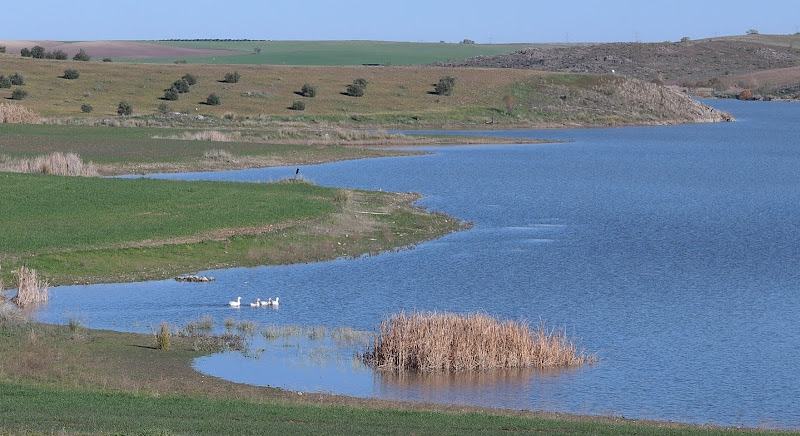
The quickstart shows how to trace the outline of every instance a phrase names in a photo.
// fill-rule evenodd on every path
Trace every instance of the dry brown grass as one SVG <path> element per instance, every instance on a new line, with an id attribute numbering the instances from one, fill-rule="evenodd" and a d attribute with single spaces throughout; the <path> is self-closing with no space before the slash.
<path id="1" fill-rule="evenodd" d="M 6 103 L 0 103 L 0 121 L 3 123 L 32 124 L 38 124 L 41 120 L 40 116 L 35 112 L 24 107 L 18 104 L 5 102 Z"/>
<path id="2" fill-rule="evenodd" d="M 378 369 L 406 371 L 456 371 L 513 368 L 546 368 L 574 366 L 595 362 L 596 358 L 577 348 L 574 341 L 568 338 L 564 332 L 548 329 L 542 322 L 533 329 L 527 323 L 511 321 L 501 322 L 494 318 L 484 314 L 459 315 L 450 313 L 418 312 L 407 314 L 403 312 L 392 316 L 382 323 L 373 345 L 364 355 L 365 362 Z"/>
<path id="3" fill-rule="evenodd" d="M 0 171 L 28 173 L 47 174 L 70 176 L 78 176 L 95 177 L 99 175 L 97 165 L 91 162 L 85 164 L 80 156 L 74 153 L 67 153 L 55 152 L 49 155 L 43 155 L 28 159 L 13 159 L 6 157 L 0 156 Z"/>
<path id="4" fill-rule="evenodd" d="M 10 300 L 20 308 L 45 302 L 49 300 L 49 284 L 47 280 L 39 278 L 35 270 L 22 266 L 17 270 L 18 278 L 18 293 Z"/>

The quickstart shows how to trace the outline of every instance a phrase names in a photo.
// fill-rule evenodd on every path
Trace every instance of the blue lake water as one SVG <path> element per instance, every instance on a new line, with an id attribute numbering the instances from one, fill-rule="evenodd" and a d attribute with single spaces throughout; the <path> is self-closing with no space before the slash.
<path id="1" fill-rule="evenodd" d="M 276 267 L 244 268 L 204 272 L 217 277 L 214 283 L 193 284 L 170 281 L 54 288 L 50 303 L 35 314 L 40 322 L 65 323 L 72 317 L 93 328 L 147 331 L 162 320 L 179 325 L 208 313 L 221 324 L 224 317 L 279 325 L 298 324 L 373 330 L 386 315 L 402 310 L 481 311 L 506 319 L 543 319 L 580 339 L 580 345 L 603 359 L 599 364 L 570 371 L 485 373 L 457 376 L 400 377 L 366 371 L 351 362 L 350 351 L 335 353 L 302 340 L 274 348 L 257 335 L 253 347 L 267 350 L 257 356 L 228 353 L 198 360 L 197 369 L 240 382 L 352 395 L 667 420 L 734 425 L 800 428 L 800 328 L 800 110 L 800 103 L 714 101 L 709 104 L 734 113 L 737 123 L 674 126 L 540 131 L 492 131 L 493 135 L 571 141 L 545 145 L 503 145 L 431 148 L 431 155 L 342 162 L 301 168 L 302 175 L 320 185 L 419 192 L 426 196 L 420 204 L 474 222 L 475 227 L 401 252 L 349 260 Z M 267 181 L 293 176 L 295 167 L 166 176 L 188 179 Z M 225 305 L 240 294 L 244 301 L 280 296 L 281 308 L 231 309 Z M 285 372 L 294 353 L 328 357 L 329 366 L 298 365 L 295 373 Z"/>

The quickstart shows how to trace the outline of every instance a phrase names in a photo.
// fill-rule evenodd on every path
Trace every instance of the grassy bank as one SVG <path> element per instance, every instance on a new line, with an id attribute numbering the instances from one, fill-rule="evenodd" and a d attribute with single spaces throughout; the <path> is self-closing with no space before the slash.
<path id="1" fill-rule="evenodd" d="M 439 214 L 427 213 L 410 205 L 416 195 L 381 192 L 350 191 L 320 187 L 300 181 L 266 184 L 214 182 L 192 182 L 140 179 L 100 179 L 5 173 L 0 198 L 3 220 L 0 237 L 4 241 L 0 261 L 6 284 L 15 283 L 10 271 L 23 264 L 35 269 L 54 284 L 128 281 L 167 277 L 187 272 L 211 268 L 317 261 L 381 251 L 413 244 L 440 236 L 458 228 L 458 221 Z"/>
<path id="2" fill-rule="evenodd" d="M 131 103 L 134 115 L 154 114 L 163 103 L 168 111 L 221 118 L 226 114 L 265 123 L 296 121 L 307 123 L 331 123 L 362 128 L 385 126 L 411 128 L 501 125 L 518 127 L 641 124 L 709 121 L 715 118 L 707 114 L 701 117 L 683 110 L 673 111 L 668 109 L 690 99 L 674 91 L 619 76 L 571 75 L 565 80 L 563 74 L 507 69 L 409 67 L 343 67 L 151 64 L 91 63 L 32 59 L 0 54 L 5 70 L 18 72 L 25 76 L 24 90 L 29 94 L 22 104 L 48 118 L 117 118 L 117 106 L 122 99 Z M 175 101 L 164 101 L 164 90 L 188 72 L 197 76 L 197 83 Z M 434 94 L 434 85 L 444 76 L 455 77 L 455 88 L 450 96 Z M 361 98 L 347 95 L 347 86 L 359 78 L 365 79 L 369 84 Z M 304 83 L 317 86 L 316 96 L 312 98 L 299 95 Z M 80 78 L 72 80 L 63 78 L 65 68 L 79 68 Z M 236 83 L 222 82 L 226 75 L 236 70 L 241 76 Z M 205 99 L 212 93 L 220 97 L 221 105 L 207 105 Z M 292 110 L 293 102 L 302 100 L 305 110 Z M 81 106 L 92 105 L 92 113 L 81 113 Z M 9 97 L 13 90 L 0 90 L 0 97 Z"/>
<path id="3" fill-rule="evenodd" d="M 45 325 L 3 320 L 0 313 L 0 411 L 0 434 L 294 434 L 512 434 L 683 435 L 717 435 L 745 433 L 735 430 L 615 419 L 412 404 L 311 394 L 299 395 L 293 392 L 235 384 L 199 374 L 191 369 L 191 360 L 204 352 L 196 351 L 190 338 L 173 337 L 169 351 L 156 350 L 154 336 Z"/>

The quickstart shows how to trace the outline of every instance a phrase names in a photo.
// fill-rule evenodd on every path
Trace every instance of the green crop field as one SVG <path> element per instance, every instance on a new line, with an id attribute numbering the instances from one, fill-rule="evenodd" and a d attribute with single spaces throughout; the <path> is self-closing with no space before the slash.
<path id="1" fill-rule="evenodd" d="M 175 58 L 141 58 L 119 59 L 136 62 L 163 63 L 184 60 L 188 63 L 233 64 L 280 65 L 354 66 L 367 64 L 416 65 L 442 61 L 451 61 L 467 59 L 475 56 L 505 54 L 526 48 L 528 44 L 474 44 L 428 43 L 375 41 L 141 41 L 163 45 L 188 48 L 241 51 L 241 54 L 228 54 L 209 56 L 198 56 Z M 260 49 L 260 53 L 256 53 L 256 49 Z"/>

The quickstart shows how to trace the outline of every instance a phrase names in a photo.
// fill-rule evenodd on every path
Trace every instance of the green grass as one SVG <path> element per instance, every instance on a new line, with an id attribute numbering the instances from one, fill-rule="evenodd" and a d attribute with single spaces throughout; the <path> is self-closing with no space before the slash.
<path id="1" fill-rule="evenodd" d="M 482 55 L 493 55 L 509 53 L 526 48 L 526 44 L 473 44 L 427 43 L 376 41 L 141 41 L 161 45 L 190 48 L 240 51 L 245 53 L 195 57 L 119 59 L 134 62 L 160 63 L 184 60 L 188 63 L 221 64 L 278 65 L 354 66 L 368 64 L 417 65 L 443 61 L 456 61 Z M 253 51 L 257 48 L 262 49 L 259 55 Z"/>
<path id="2" fill-rule="evenodd" d="M 0 193 L 3 221 L 0 233 L 4 252 L 8 254 L 24 254 L 59 250 L 109 246 L 151 239 L 155 240 L 194 235 L 220 228 L 235 228 L 317 218 L 334 210 L 333 199 L 336 190 L 299 183 L 287 184 L 259 184 L 216 182 L 191 182 L 144 179 L 108 179 L 64 177 L 6 173 L 2 176 L 3 189 Z"/>

